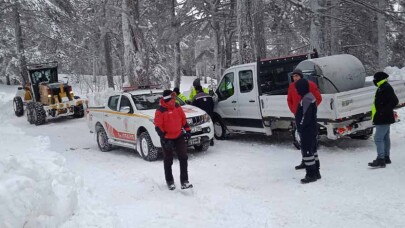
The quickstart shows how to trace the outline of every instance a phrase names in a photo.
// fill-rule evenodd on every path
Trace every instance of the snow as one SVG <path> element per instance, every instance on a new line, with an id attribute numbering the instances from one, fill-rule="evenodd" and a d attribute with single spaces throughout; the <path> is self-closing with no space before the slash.
<path id="1" fill-rule="evenodd" d="M 99 151 L 94 135 L 90 134 L 84 119 L 58 119 L 41 126 L 29 125 L 25 117 L 16 117 L 12 110 L 12 100 L 17 87 L 0 85 L 0 227 L 189 227 L 340 227 L 376 227 L 404 228 L 405 200 L 405 155 L 401 146 L 405 138 L 405 125 L 403 121 L 391 126 L 391 157 L 393 162 L 384 169 L 369 169 L 367 163 L 376 157 L 375 145 L 372 138 L 365 140 L 342 139 L 333 141 L 322 138 L 319 151 L 322 179 L 314 183 L 303 185 L 298 182 L 306 174 L 293 168 L 301 161 L 300 152 L 292 147 L 288 133 L 279 133 L 269 137 L 258 135 L 234 135 L 228 140 L 215 142 L 215 146 L 204 152 L 189 151 L 189 176 L 194 188 L 186 190 L 179 189 L 179 165 L 176 158 L 172 169 L 178 189 L 171 191 L 167 190 L 164 179 L 162 159 L 155 162 L 146 162 L 134 151 L 118 148 L 106 153 Z M 405 76 L 405 69 L 392 69 L 391 78 Z M 405 119 L 405 109 L 399 109 L 399 114 Z"/>

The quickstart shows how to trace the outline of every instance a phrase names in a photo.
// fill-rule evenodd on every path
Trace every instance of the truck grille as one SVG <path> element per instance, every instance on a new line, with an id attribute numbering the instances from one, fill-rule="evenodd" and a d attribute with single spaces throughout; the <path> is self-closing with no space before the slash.
<path id="1" fill-rule="evenodd" d="M 199 116 L 187 118 L 187 122 L 190 127 L 196 126 L 198 125 L 202 125 L 200 124 L 204 123 L 204 119 L 202 115 L 200 116 Z"/>

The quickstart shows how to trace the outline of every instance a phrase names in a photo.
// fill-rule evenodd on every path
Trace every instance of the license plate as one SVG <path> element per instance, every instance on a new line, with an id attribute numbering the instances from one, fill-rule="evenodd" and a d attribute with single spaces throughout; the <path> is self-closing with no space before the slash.
<path id="1" fill-rule="evenodd" d="M 198 137 L 196 138 L 192 138 L 188 140 L 188 145 L 193 145 L 200 144 L 200 138 Z"/>
<path id="2" fill-rule="evenodd" d="M 191 133 L 199 132 L 202 131 L 202 127 L 200 126 L 196 126 L 191 128 Z"/>

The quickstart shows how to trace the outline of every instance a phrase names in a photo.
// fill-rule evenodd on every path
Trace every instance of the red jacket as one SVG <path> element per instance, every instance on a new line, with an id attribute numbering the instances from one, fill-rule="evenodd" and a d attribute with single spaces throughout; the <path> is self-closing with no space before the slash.
<path id="1" fill-rule="evenodd" d="M 300 101 L 301 100 L 301 96 L 298 93 L 295 87 L 295 82 L 291 83 L 290 83 L 288 90 L 288 93 L 287 100 L 290 111 L 295 115 Z M 316 99 L 317 106 L 321 103 L 322 99 L 321 95 L 316 84 L 313 81 L 309 80 L 308 79 L 309 85 L 309 89 Z"/>
<path id="2" fill-rule="evenodd" d="M 187 123 L 185 114 L 183 110 L 180 105 L 176 104 L 174 99 L 172 99 L 168 102 L 164 102 L 163 97 L 160 101 L 160 107 L 156 111 L 154 120 L 155 128 L 161 138 L 172 139 L 177 139 L 182 133 L 182 129 L 183 127 L 186 131 L 190 131 L 190 127 Z"/>

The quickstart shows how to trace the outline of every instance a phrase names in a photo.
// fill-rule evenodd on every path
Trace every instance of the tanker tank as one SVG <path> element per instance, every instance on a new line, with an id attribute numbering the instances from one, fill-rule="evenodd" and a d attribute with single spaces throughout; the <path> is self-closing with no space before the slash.
<path id="1" fill-rule="evenodd" d="M 316 82 L 321 93 L 326 94 L 331 94 L 360 88 L 364 87 L 366 75 L 365 68 L 359 59 L 352 55 L 346 54 L 339 55 L 336 55 L 312 59 L 304 60 L 296 66 L 303 71 L 305 77 Z"/>

